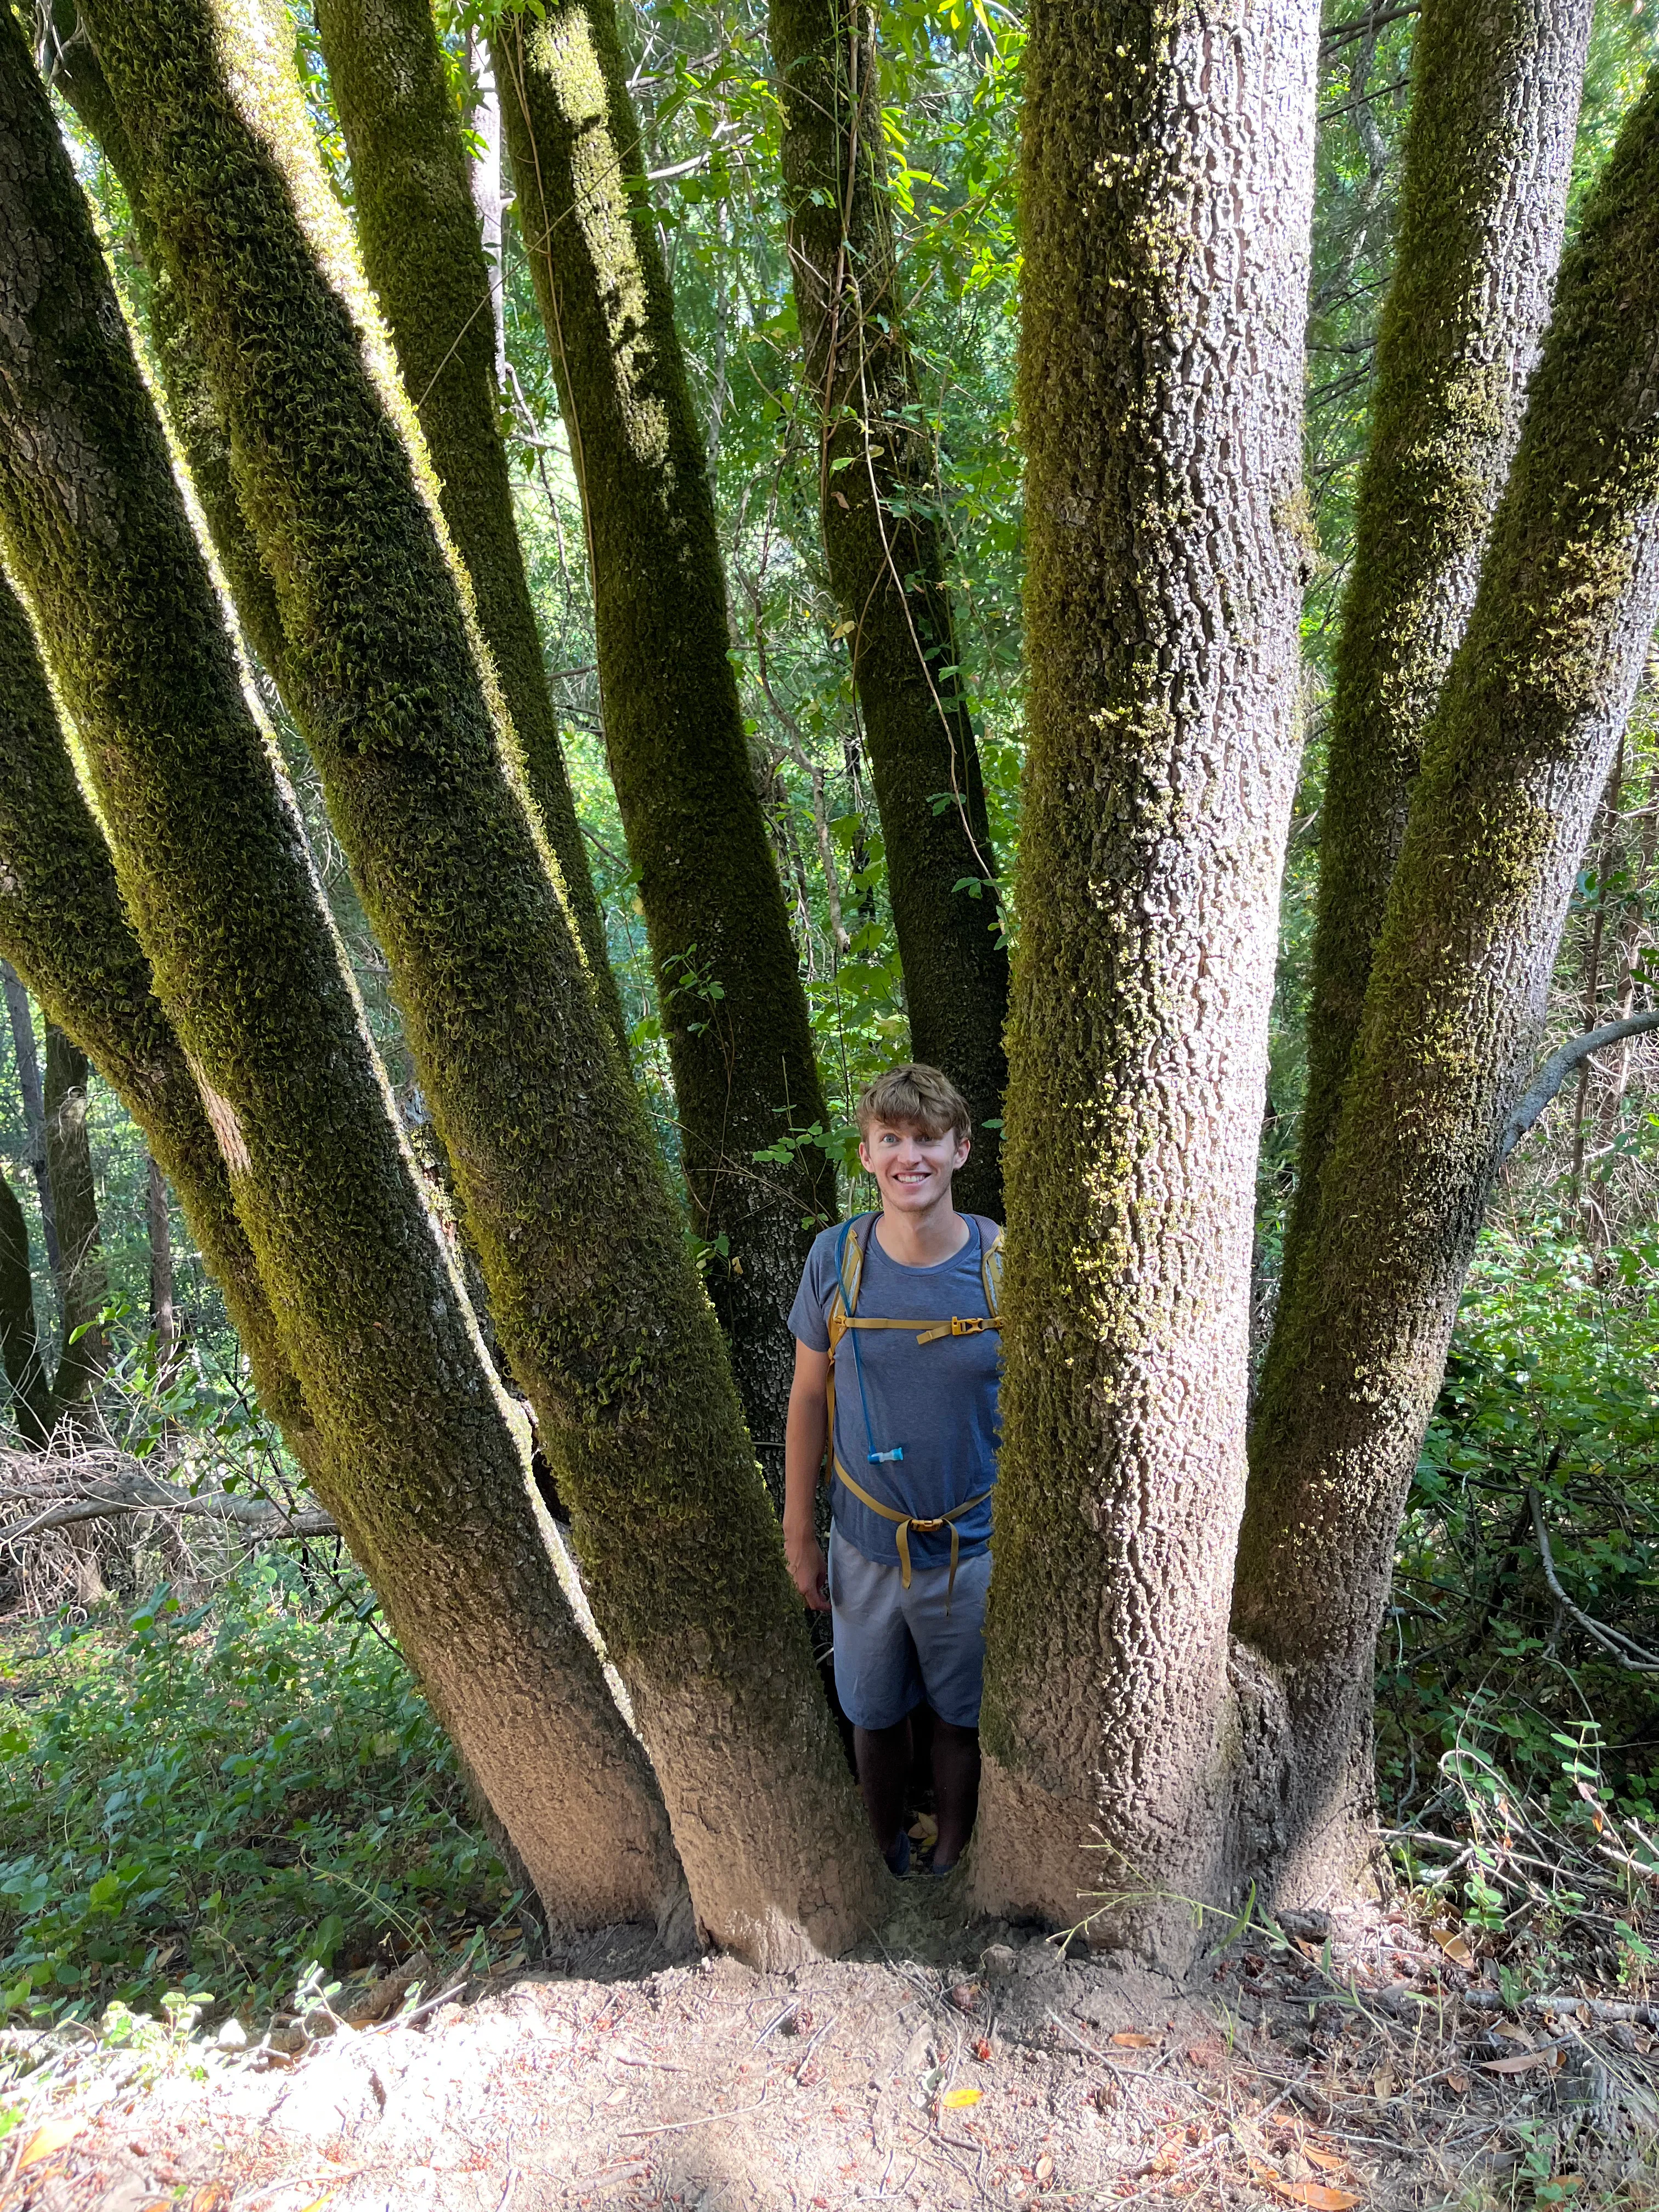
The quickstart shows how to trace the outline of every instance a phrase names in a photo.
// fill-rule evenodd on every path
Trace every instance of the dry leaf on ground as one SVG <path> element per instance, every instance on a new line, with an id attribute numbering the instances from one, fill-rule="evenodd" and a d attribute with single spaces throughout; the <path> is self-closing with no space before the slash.
<path id="1" fill-rule="evenodd" d="M 1110 2039 L 1115 2046 L 1137 2049 L 1158 2047 L 1158 2037 L 1132 2031 L 1123 2031 L 1114 2033 Z"/>
<path id="2" fill-rule="evenodd" d="M 50 2120 L 36 2130 L 23 2149 L 16 2170 L 20 2172 L 53 2154 L 68 2145 L 81 2130 L 83 2123 L 78 2119 Z"/>
<path id="3" fill-rule="evenodd" d="M 949 2090 L 940 2100 L 945 2108 L 956 2109 L 969 2106 L 979 2101 L 982 2094 L 978 2088 L 964 2087 Z"/>
<path id="4" fill-rule="evenodd" d="M 1276 2193 L 1288 2201 L 1310 2209 L 1310 2212 L 1348 2212 L 1361 2202 L 1356 2192 L 1312 2182 L 1290 2183 L 1278 2182 L 1273 2185 Z"/>

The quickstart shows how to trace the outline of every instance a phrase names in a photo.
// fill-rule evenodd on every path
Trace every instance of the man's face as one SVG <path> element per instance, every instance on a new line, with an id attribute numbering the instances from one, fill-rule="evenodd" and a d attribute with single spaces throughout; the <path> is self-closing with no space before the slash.
<path id="1" fill-rule="evenodd" d="M 885 1208 L 896 1212 L 922 1213 L 948 1197 L 951 1176 L 968 1158 L 970 1142 L 947 1131 L 939 1138 L 928 1138 L 914 1130 L 872 1121 L 859 1147 L 862 1164 L 875 1179 Z"/>

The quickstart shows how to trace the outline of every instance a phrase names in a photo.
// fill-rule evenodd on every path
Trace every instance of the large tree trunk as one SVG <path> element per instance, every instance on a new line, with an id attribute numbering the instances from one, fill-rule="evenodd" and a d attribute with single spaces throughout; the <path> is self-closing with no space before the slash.
<path id="1" fill-rule="evenodd" d="M 849 1941 L 875 1906 L 878 1864 L 853 1796 L 713 1316 L 696 1280 L 639 1099 L 588 985 L 578 943 L 519 784 L 509 779 L 454 578 L 419 479 L 419 432 L 357 289 L 338 209 L 317 167 L 298 88 L 238 11 L 192 0 L 95 0 L 88 9 L 102 61 L 143 164 L 146 194 L 231 428 L 240 493 L 276 574 L 331 817 L 391 965 L 413 1055 L 476 1237 L 504 1349 L 532 1403 L 590 1577 L 593 1607 L 662 1781 L 701 1919 L 718 1938 L 769 1960 Z"/>
<path id="2" fill-rule="evenodd" d="M 1282 1669 L 1300 1740 L 1289 1806 L 1287 1888 L 1315 1887 L 1346 1863 L 1368 1783 L 1373 1657 L 1400 1516 L 1438 1388 L 1459 1295 L 1501 1154 L 1504 1123 L 1533 1065 L 1565 915 L 1593 814 L 1638 679 L 1659 592 L 1659 73 L 1631 113 L 1561 269 L 1553 316 L 1468 628 L 1431 723 L 1367 998 L 1355 1060 L 1295 1300 L 1280 1307 L 1261 1386 L 1234 1604 L 1238 1630 Z"/>
<path id="3" fill-rule="evenodd" d="M 641 1915 L 668 1905 L 678 1880 L 659 1799 L 557 1578 L 545 1524 L 461 1296 L 415 1189 L 357 1007 L 240 677 L 88 216 L 15 20 L 0 21 L 0 530 L 9 568 L 29 595 L 115 847 L 122 890 L 153 962 L 155 989 L 191 1060 L 287 1351 L 323 1437 L 326 1492 L 436 1710 L 505 1821 L 551 1914 L 586 1923 Z"/>
<path id="4" fill-rule="evenodd" d="M 1337 647 L 1307 1034 L 1309 1065 L 1295 1198 L 1286 1231 L 1280 1295 L 1294 1298 L 1297 1261 L 1317 1209 L 1319 1176 L 1330 1150 L 1427 720 L 1474 599 L 1482 550 L 1520 432 L 1525 388 L 1549 309 L 1560 248 L 1590 17 L 1591 0 L 1425 0 L 1415 37 L 1395 276 L 1379 328 L 1370 439 L 1358 489 L 1353 563 Z"/>
<path id="5" fill-rule="evenodd" d="M 826 1155 L 809 1143 L 788 1165 L 756 1164 L 792 1127 L 824 1127 L 824 1110 L 794 945 L 742 728 L 712 499 L 654 222 L 634 174 L 642 161 L 611 0 L 554 0 L 543 12 L 505 17 L 492 45 L 520 231 L 536 286 L 583 502 L 592 568 L 604 732 L 657 975 L 696 1230 L 713 1248 L 707 1279 L 730 1342 L 739 1393 L 777 1497 L 793 1352 L 786 1322 L 814 1224 L 834 1218 L 836 1182 Z"/>
<path id="6" fill-rule="evenodd" d="M 50 1382 L 40 1353 L 27 1224 L 20 1204 L 9 1180 L 0 1170 L 0 1359 L 10 1389 L 14 1420 L 26 1443 L 44 1445 L 52 1430 Z"/>
<path id="7" fill-rule="evenodd" d="M 1007 964 L 994 881 L 995 862 L 945 562 L 939 485 L 904 323 L 888 195 L 873 9 L 866 0 L 770 0 L 769 38 L 783 100 L 782 164 L 790 220 L 789 252 L 806 386 L 819 419 L 819 507 L 831 584 L 849 639 L 854 682 L 868 743 L 915 1054 L 952 1076 L 973 1112 L 975 1151 L 957 1180 L 958 1204 L 1000 1218 L 1000 1120 L 1008 1072 L 1002 1034 L 1007 1007 Z"/>
<path id="8" fill-rule="evenodd" d="M 41 1212 L 48 1265 L 56 1281 L 60 1262 L 46 1145 L 44 1088 L 27 990 L 10 962 L 0 962 L 0 972 L 17 1064 L 25 1123 L 26 1161 L 35 1180 Z"/>
<path id="9" fill-rule="evenodd" d="M 313 1480 L 319 1474 L 319 1443 L 234 1207 L 229 1176 L 182 1049 L 152 990 L 150 967 L 122 903 L 109 849 L 82 792 L 65 748 L 32 629 L 11 588 L 0 579 L 0 946 L 23 973 L 50 1017 L 87 1051 L 129 1111 L 179 1194 L 198 1250 L 224 1295 L 228 1314 L 247 1356 L 256 1393 L 301 1465 Z"/>
<path id="10" fill-rule="evenodd" d="M 467 176 L 465 149 L 436 39 L 430 0 L 319 0 L 315 17 L 351 165 L 357 240 L 431 455 L 444 517 L 472 586 L 479 626 L 494 659 L 507 714 L 523 754 L 526 776 L 554 852 L 601 1006 L 623 1042 L 626 1029 L 562 748 L 513 512 L 511 481 L 498 421 L 492 283 Z"/>
<path id="11" fill-rule="evenodd" d="M 63 1333 L 52 1393 L 54 1417 L 85 1403 L 110 1359 L 111 1347 L 101 1315 L 108 1302 L 108 1274 L 102 1248 L 94 1176 L 88 1128 L 89 1070 L 86 1054 L 57 1024 L 47 1019 L 45 1089 L 46 1146 L 60 1249 Z"/>
<path id="12" fill-rule="evenodd" d="M 157 1371 L 164 1375 L 171 1364 L 178 1339 L 168 1190 L 163 1172 L 152 1152 L 146 1158 L 146 1224 L 149 1254 L 149 1313 L 156 1346 Z"/>
<path id="13" fill-rule="evenodd" d="M 1076 1921 L 1084 1892 L 1119 1893 L 1091 1932 L 1174 1950 L 1191 1941 L 1191 1915 L 1168 1896 L 1209 1897 L 1224 1883 L 1227 1595 L 1243 1493 L 1252 1209 L 1282 858 L 1297 758 L 1297 602 L 1309 545 L 1299 452 L 1318 11 L 1310 0 L 1243 0 L 1224 11 L 1039 0 L 1030 14 L 1023 165 L 1026 256 L 1019 409 L 1027 443 L 1029 739 L 1005 1161 L 1008 1197 L 1002 1452 L 987 1647 L 985 1781 L 972 1884 L 985 1907 Z"/>

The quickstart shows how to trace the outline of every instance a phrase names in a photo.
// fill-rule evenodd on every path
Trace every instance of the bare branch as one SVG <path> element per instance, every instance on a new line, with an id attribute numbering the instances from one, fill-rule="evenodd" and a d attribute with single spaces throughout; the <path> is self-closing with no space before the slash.
<path id="1" fill-rule="evenodd" d="M 1529 1485 L 1527 1493 L 1547 1586 L 1566 1613 L 1626 1671 L 1659 1674 L 1659 1658 L 1617 1630 L 1597 1622 L 1570 1600 L 1558 1578 L 1537 1490 Z"/>
<path id="2" fill-rule="evenodd" d="M 1659 1008 L 1632 1014 L 1583 1034 L 1559 1048 L 1544 1061 L 1504 1124 L 1498 1158 L 1506 1158 L 1523 1135 L 1534 1125 L 1571 1073 L 1587 1057 L 1629 1036 L 1659 1028 Z"/>

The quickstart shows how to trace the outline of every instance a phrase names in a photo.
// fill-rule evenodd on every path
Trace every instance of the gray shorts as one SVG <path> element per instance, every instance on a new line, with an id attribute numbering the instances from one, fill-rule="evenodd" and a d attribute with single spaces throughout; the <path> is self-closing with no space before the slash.
<path id="1" fill-rule="evenodd" d="M 914 1569 L 909 1589 L 902 1588 L 899 1565 L 872 1562 L 832 1529 L 829 1572 L 833 1614 L 835 1679 L 842 1708 L 854 1726 L 872 1731 L 897 1724 L 925 1698 L 939 1720 L 969 1729 L 978 1726 L 981 1692 L 984 1618 L 991 1564 L 989 1551 L 960 1559 L 946 1613 L 949 1565 Z"/>

